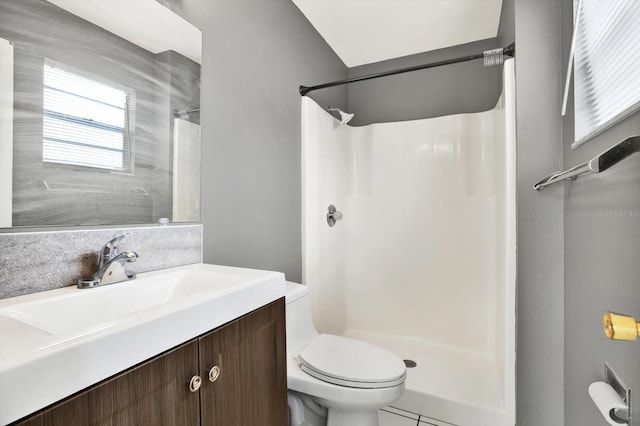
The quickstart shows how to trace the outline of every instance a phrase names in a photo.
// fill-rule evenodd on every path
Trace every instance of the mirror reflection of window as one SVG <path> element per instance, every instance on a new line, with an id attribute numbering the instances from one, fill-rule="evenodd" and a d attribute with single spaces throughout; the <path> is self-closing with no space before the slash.
<path id="1" fill-rule="evenodd" d="M 201 31 L 155 0 L 134 1 L 36 0 L 14 1 L 0 0 L 0 39 L 0 69 L 0 104 L 6 105 L 0 113 L 0 227 L 83 226 L 157 223 L 160 218 L 167 217 L 174 221 L 172 214 L 173 198 L 183 193 L 197 195 L 198 187 L 187 187 L 193 180 L 173 179 L 174 162 L 184 157 L 189 132 L 174 136 L 176 111 L 188 110 L 186 121 L 199 124 Z M 199 214 L 195 207 L 179 220 L 198 220 Z M 189 176 L 195 176 L 200 168 L 188 167 Z"/>
<path id="2" fill-rule="evenodd" d="M 125 90 L 108 85 L 70 71 L 47 59 L 44 66 L 43 162 L 95 168 L 123 172 L 133 172 L 131 129 L 134 115 L 135 95 Z"/>

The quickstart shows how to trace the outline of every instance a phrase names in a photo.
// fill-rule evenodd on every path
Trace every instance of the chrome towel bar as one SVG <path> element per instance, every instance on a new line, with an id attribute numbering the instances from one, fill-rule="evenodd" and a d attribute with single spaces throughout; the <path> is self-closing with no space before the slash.
<path id="1" fill-rule="evenodd" d="M 635 135 L 627 138 L 590 160 L 564 171 L 557 171 L 547 176 L 532 186 L 535 190 L 539 191 L 554 183 L 569 179 L 575 179 L 580 175 L 590 172 L 599 173 L 618 163 L 634 153 L 640 152 L 640 135 Z"/>

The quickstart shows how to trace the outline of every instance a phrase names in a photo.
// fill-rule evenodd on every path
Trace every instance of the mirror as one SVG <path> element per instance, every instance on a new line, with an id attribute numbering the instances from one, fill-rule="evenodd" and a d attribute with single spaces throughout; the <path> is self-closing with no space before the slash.
<path id="1" fill-rule="evenodd" d="M 175 222 L 198 221 L 200 217 L 200 88 L 201 31 L 155 0 L 0 0 L 0 227 L 66 225 L 115 225 L 157 223 L 163 217 Z"/>

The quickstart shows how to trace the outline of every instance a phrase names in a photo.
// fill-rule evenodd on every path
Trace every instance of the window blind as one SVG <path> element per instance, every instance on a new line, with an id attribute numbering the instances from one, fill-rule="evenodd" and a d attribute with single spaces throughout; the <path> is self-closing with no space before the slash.
<path id="1" fill-rule="evenodd" d="M 128 169 L 128 128 L 129 100 L 126 92 L 48 64 L 44 64 L 44 73 L 43 161 L 122 171 Z"/>
<path id="2" fill-rule="evenodd" d="M 572 146 L 578 146 L 640 108 L 640 0 L 583 0 L 574 2 L 575 12 L 579 21 L 575 50 L 574 98 L 575 102 L 575 142 Z"/>

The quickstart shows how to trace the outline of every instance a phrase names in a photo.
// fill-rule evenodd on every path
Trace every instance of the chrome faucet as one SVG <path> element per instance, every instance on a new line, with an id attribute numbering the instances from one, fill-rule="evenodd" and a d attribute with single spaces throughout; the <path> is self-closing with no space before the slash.
<path id="1" fill-rule="evenodd" d="M 112 239 L 105 244 L 101 250 L 100 255 L 100 262 L 98 271 L 94 273 L 92 277 L 88 279 L 82 278 L 78 280 L 77 287 L 81 289 L 97 287 L 124 281 L 131 280 L 136 278 L 135 272 L 126 269 L 126 264 L 137 260 L 138 254 L 132 251 L 119 252 L 120 241 L 129 236 L 128 232 Z"/>

